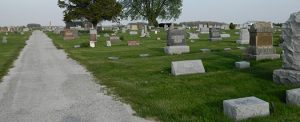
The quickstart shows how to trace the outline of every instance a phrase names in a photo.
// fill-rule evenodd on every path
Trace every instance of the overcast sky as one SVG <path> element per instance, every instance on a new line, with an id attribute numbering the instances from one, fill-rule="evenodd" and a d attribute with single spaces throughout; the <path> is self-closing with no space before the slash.
<path id="1" fill-rule="evenodd" d="M 211 20 L 210 21 L 243 23 L 249 21 L 256 20 L 278 22 L 282 22 L 286 21 L 291 13 L 295 12 L 300 11 L 300 0 L 184 0 L 182 16 L 175 22 L 192 21 L 198 21 L 196 20 L 205 21 Z M 0 26 L 21 25 L 25 25 L 29 23 L 38 23 L 44 25 L 49 25 L 50 21 L 52 22 L 52 25 L 64 25 L 62 18 L 62 11 L 64 11 L 57 6 L 57 0 L 0 0 Z"/>

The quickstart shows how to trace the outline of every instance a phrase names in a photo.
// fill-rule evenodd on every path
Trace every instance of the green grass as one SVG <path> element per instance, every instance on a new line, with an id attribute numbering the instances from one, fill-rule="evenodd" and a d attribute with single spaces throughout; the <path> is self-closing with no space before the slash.
<path id="1" fill-rule="evenodd" d="M 105 40 L 102 34 L 96 48 L 82 48 L 76 49 L 72 46 L 88 41 L 88 34 L 83 34 L 80 39 L 72 41 L 64 41 L 60 35 L 49 33 L 48 34 L 54 41 L 57 46 L 66 50 L 72 58 L 78 61 L 94 74 L 99 80 L 99 84 L 107 86 L 112 93 L 122 98 L 123 101 L 130 104 L 139 116 L 160 121 L 223 121 L 233 121 L 223 114 L 223 108 L 222 104 L 223 100 L 243 97 L 254 96 L 274 104 L 274 108 L 271 115 L 267 117 L 255 118 L 246 121 L 300 121 L 300 108 L 285 104 L 285 91 L 289 89 L 296 88 L 296 86 L 288 86 L 275 84 L 272 80 L 272 73 L 274 69 L 279 69 L 282 64 L 281 59 L 275 60 L 251 61 L 251 69 L 238 70 L 234 66 L 234 62 L 244 60 L 244 52 L 236 48 L 238 46 L 235 42 L 239 37 L 239 35 L 234 34 L 234 30 L 226 32 L 231 34 L 231 38 L 218 42 L 212 42 L 208 41 L 208 35 L 201 35 L 199 40 L 195 40 L 195 44 L 188 41 L 188 45 L 191 46 L 191 53 L 182 55 L 166 55 L 162 49 L 166 44 L 166 33 L 161 33 L 158 35 L 151 34 L 152 38 L 140 38 L 137 36 L 131 36 L 127 34 L 121 34 L 125 39 L 125 41 L 115 44 L 111 47 L 105 47 Z M 170 72 L 171 61 L 190 60 L 195 59 L 202 59 L 207 73 L 174 77 Z M 127 40 L 139 40 L 143 45 L 136 47 L 127 47 Z M 201 53 L 200 48 L 208 48 L 213 50 L 209 53 Z M 112 56 L 118 56 L 121 60 L 112 61 L 106 58 Z M 138 57 L 143 53 L 147 53 L 152 56 L 145 58 Z M 275 44 L 278 44 L 278 39 L 280 33 L 275 33 Z M 223 48 L 232 48 L 232 51 L 224 51 Z M 156 40 L 157 37 L 161 37 L 161 41 Z M 277 51 L 282 51 L 279 47 Z"/>
<path id="2" fill-rule="evenodd" d="M 7 39 L 8 41 L 7 45 L 2 43 L 3 36 L 6 36 L 5 33 L 0 33 L 0 82 L 2 78 L 2 77 L 7 74 L 8 70 L 12 67 L 14 61 L 18 56 L 20 52 L 23 48 L 25 45 L 26 40 L 28 40 L 30 33 L 28 32 L 23 35 L 21 35 L 18 33 L 8 33 Z"/>

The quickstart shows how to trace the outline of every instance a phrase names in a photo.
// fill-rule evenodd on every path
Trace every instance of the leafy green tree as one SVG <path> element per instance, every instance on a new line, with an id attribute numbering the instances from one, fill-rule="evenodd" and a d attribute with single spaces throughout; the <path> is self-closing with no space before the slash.
<path id="1" fill-rule="evenodd" d="M 158 26 L 158 22 L 157 20 L 158 18 L 164 20 L 177 19 L 180 15 L 182 11 L 182 0 L 120 0 L 120 2 L 123 6 L 124 19 L 125 18 L 130 18 L 133 20 L 143 19 L 148 21 L 150 25 Z"/>
<path id="2" fill-rule="evenodd" d="M 117 18 L 120 14 L 122 10 L 122 5 L 118 2 L 115 0 L 58 0 L 58 6 L 65 9 L 64 12 L 64 19 L 65 23 L 72 22 L 72 20 L 86 20 L 93 24 L 94 27 L 96 27 L 98 23 L 104 20 L 110 20 L 115 21 L 119 20 Z"/>

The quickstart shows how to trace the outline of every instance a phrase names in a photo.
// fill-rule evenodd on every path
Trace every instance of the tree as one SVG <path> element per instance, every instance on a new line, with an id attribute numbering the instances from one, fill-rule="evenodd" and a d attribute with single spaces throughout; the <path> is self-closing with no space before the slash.
<path id="1" fill-rule="evenodd" d="M 80 20 L 84 19 L 88 21 L 93 24 L 94 27 L 96 27 L 98 23 L 104 20 L 111 20 L 116 21 L 122 10 L 122 5 L 118 2 L 115 0 L 58 0 L 58 6 L 61 8 L 65 8 L 64 13 L 64 19 L 65 23 L 72 22 L 72 20 L 80 19 Z"/>
<path id="2" fill-rule="evenodd" d="M 231 30 L 235 29 L 236 25 L 235 25 L 232 23 L 230 23 L 229 27 Z"/>
<path id="3" fill-rule="evenodd" d="M 123 17 L 126 18 L 130 18 L 133 20 L 141 19 L 146 20 L 148 21 L 149 25 L 159 26 L 158 25 L 158 20 L 157 22 L 158 17 L 160 19 L 167 20 L 180 18 L 179 17 L 182 11 L 182 0 L 120 0 L 120 2 L 123 6 Z"/>

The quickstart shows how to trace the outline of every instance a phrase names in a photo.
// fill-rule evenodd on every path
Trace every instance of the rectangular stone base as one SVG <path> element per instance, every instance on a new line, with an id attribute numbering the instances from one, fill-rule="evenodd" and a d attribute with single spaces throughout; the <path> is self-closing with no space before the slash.
<path id="1" fill-rule="evenodd" d="M 273 80 L 275 83 L 290 84 L 300 84 L 300 71 L 293 70 L 279 69 L 277 71 L 276 69 L 273 73 Z"/>
<path id="2" fill-rule="evenodd" d="M 221 38 L 209 38 L 210 41 L 221 41 L 223 39 Z"/>
<path id="3" fill-rule="evenodd" d="M 249 40 L 237 40 L 236 43 L 239 44 L 249 44 Z"/>
<path id="4" fill-rule="evenodd" d="M 166 54 L 168 54 L 172 55 L 177 54 L 189 53 L 190 51 L 190 47 L 188 46 L 168 46 L 164 48 Z"/>
<path id="5" fill-rule="evenodd" d="M 280 57 L 280 55 L 278 54 L 269 54 L 267 55 L 248 55 L 248 58 L 258 60 L 262 60 L 271 59 L 272 60 L 281 58 Z"/>

